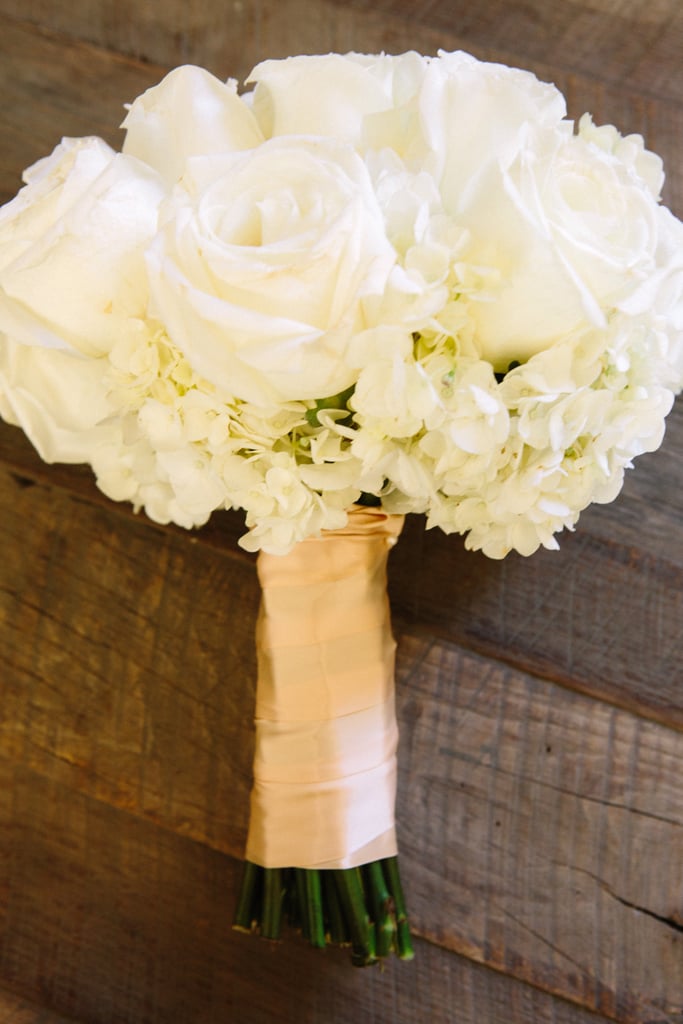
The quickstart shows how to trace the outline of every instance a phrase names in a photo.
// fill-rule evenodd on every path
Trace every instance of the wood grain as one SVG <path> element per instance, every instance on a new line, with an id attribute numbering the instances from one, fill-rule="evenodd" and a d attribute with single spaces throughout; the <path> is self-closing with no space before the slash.
<path id="1" fill-rule="evenodd" d="M 431 33 L 455 36 L 460 47 L 516 65 L 521 55 L 525 61 L 574 75 L 578 73 L 600 81 L 652 93 L 659 101 L 666 99 L 680 100 L 683 82 L 679 57 L 683 34 L 680 5 L 674 0 L 660 0 L 646 5 L 637 0 L 528 0 L 524 3 L 511 3 L 507 0 L 490 0 L 485 4 L 469 4 L 461 0 L 432 0 L 418 8 L 404 0 L 352 0 L 350 5 L 343 0 L 334 0 L 335 4 L 358 12 L 403 20 L 414 31 L 423 26 Z"/>
<path id="2" fill-rule="evenodd" d="M 132 807 L 176 830 L 204 838 L 215 837 L 219 845 L 241 856 L 246 830 L 247 798 L 251 775 L 250 724 L 253 713 L 253 636 L 258 597 L 252 565 L 214 557 L 216 552 L 138 520 L 126 526 L 111 511 L 75 502 L 65 494 L 53 493 L 45 506 L 42 490 L 6 479 L 0 488 L 7 559 L 4 563 L 0 619 L 4 640 L 4 699 L 0 712 L 2 747 L 30 766 L 121 807 Z M 31 522 L 31 545 L 26 547 L 26 522 Z"/>
<path id="3" fill-rule="evenodd" d="M 456 1018 L 459 1024 L 604 1024 L 605 1018 L 596 1017 L 536 989 L 473 964 L 430 943 L 417 942 L 417 960 L 411 964 L 392 963 L 386 971 L 353 971 L 346 951 L 315 952 L 293 937 L 276 946 L 233 933 L 229 925 L 240 865 L 221 854 L 110 807 L 0 758 L 0 780 L 14 792 L 13 835 L 0 820 L 0 850 L 9 853 L 10 914 L 0 936 L 0 964 L 6 981 L 18 989 L 41 992 L 45 1001 L 88 1024 L 223 1024 L 235 1020 L 266 1024 L 276 1020 L 336 1024 L 356 1018 L 367 1024 L 450 1024 Z M 54 1024 L 51 1020 L 33 1022 L 30 1017 L 20 1024 Z"/>
<path id="4" fill-rule="evenodd" d="M 418 930 L 448 946 L 624 1021 L 643 1021 L 655 1010 L 675 1012 L 683 995 L 683 894 L 680 889 L 683 854 L 683 815 L 677 799 L 683 736 L 463 651 L 455 646 L 403 633 L 399 642 L 399 680 L 401 739 L 401 833 L 411 892 L 420 894 L 416 910 Z"/>
<path id="5" fill-rule="evenodd" d="M 641 1021 L 643 1008 L 673 1012 L 683 992 L 681 864 L 683 860 L 683 808 L 678 797 L 683 735 L 471 652 L 398 615 L 396 619 L 401 753 L 398 809 L 404 866 L 416 932 L 427 939 L 623 1021 Z M 120 515 L 115 507 L 92 506 L 67 494 L 5 478 L 0 490 L 7 547 L 0 577 L 0 626 L 4 640 L 4 698 L 0 721 L 0 748 L 32 773 L 237 858 L 242 855 L 247 819 L 253 703 L 253 630 L 259 596 L 252 561 Z M 21 543 L 31 522 L 31 544 Z"/>
<path id="6" fill-rule="evenodd" d="M 539 62 L 573 74 L 579 72 L 620 86 L 627 82 L 662 99 L 680 100 L 683 82 L 679 57 L 683 40 L 683 16 L 677 0 L 655 0 L 646 5 L 637 0 L 528 0 L 524 3 L 496 0 L 474 5 L 463 0 L 431 0 L 418 6 L 405 0 L 329 0 L 312 4 L 299 0 L 230 0 L 207 0 L 198 8 L 176 0 L 149 0 L 143 6 L 128 0 L 79 0 L 67 7 L 55 0 L 0 0 L 0 13 L 138 58 L 169 65 L 191 61 L 224 68 L 227 62 L 245 71 L 266 53 L 274 57 L 297 53 L 357 48 L 361 38 L 365 49 L 417 48 L 424 51 L 426 38 L 445 48 L 462 47 L 514 63 L 520 59 Z M 378 46 L 377 35 L 386 41 Z"/>
<path id="7" fill-rule="evenodd" d="M 0 44 L 0 82 L 3 98 L 0 125 L 2 144 L 0 148 L 0 202 L 6 202 L 20 187 L 22 170 L 38 159 L 48 154 L 63 136 L 99 135 L 118 148 L 124 138 L 119 126 L 125 115 L 124 104 L 161 79 L 165 69 L 120 57 L 84 43 L 67 43 L 60 38 L 43 34 L 5 19 Z"/>
<path id="8" fill-rule="evenodd" d="M 28 1000 L 19 995 L 0 988 L 0 1020 L 5 1024 L 79 1024 L 72 1018 L 68 1019 L 60 1014 L 55 1013 Z"/>

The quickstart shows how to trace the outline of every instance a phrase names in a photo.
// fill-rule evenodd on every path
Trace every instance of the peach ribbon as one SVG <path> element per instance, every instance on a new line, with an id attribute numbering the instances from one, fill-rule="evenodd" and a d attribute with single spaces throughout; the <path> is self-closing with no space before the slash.
<path id="1" fill-rule="evenodd" d="M 403 516 L 391 516 L 379 509 L 353 506 L 346 527 L 299 543 L 286 557 L 260 553 L 257 565 L 263 595 L 256 633 L 258 672 L 256 703 L 256 747 L 246 859 L 265 867 L 348 868 L 396 854 L 394 811 L 396 784 L 396 751 L 398 735 L 394 709 L 394 648 L 386 586 L 386 559 L 403 526 Z"/>

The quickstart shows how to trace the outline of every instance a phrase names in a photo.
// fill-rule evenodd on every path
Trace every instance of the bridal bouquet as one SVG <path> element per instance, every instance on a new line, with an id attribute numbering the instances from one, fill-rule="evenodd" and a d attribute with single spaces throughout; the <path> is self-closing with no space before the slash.
<path id="1" fill-rule="evenodd" d="M 393 644 L 386 595 L 386 559 L 407 512 L 424 513 L 427 526 L 466 535 L 466 545 L 494 558 L 557 547 L 556 533 L 574 526 L 583 507 L 615 499 L 634 457 L 659 447 L 674 394 L 683 384 L 683 225 L 659 202 L 663 166 L 641 139 L 583 117 L 574 125 L 559 91 L 528 73 L 449 52 L 430 58 L 410 52 L 399 56 L 331 55 L 262 62 L 251 72 L 246 93 L 196 67 L 180 67 L 129 105 L 120 154 L 97 138 L 66 139 L 25 173 L 26 186 L 0 213 L 0 414 L 24 430 L 46 461 L 90 462 L 100 487 L 111 499 L 128 501 L 158 522 L 200 527 L 216 509 L 244 509 L 247 531 L 239 543 L 258 555 L 263 598 L 258 625 L 257 742 L 246 874 L 236 924 L 275 938 L 286 913 L 315 945 L 349 941 L 356 964 L 412 952 L 397 867 L 394 822 L 396 727 L 393 709 Z"/>

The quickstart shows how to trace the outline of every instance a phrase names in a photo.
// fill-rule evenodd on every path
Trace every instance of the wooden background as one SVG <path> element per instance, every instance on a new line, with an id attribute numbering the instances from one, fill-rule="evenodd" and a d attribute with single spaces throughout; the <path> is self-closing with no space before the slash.
<path id="1" fill-rule="evenodd" d="M 683 1023 L 683 400 L 671 416 L 664 448 L 640 461 L 617 504 L 589 510 L 558 552 L 492 563 L 412 520 L 391 560 L 391 595 L 399 644 L 398 701 L 401 729 L 399 819 L 402 859 L 418 950 L 414 964 L 390 963 L 385 972 L 352 970 L 342 952 L 316 953 L 295 938 L 278 947 L 232 933 L 230 923 L 245 833 L 250 772 L 254 662 L 251 637 L 259 598 L 253 561 L 236 547 L 241 517 L 222 513 L 197 534 L 157 527 L 99 496 L 86 469 L 43 466 L 18 430 L 0 425 L 0 1022 L 7 1024 L 264 1024 L 271 1022 L 402 1024 L 597 1024 L 610 1020 L 655 1024 Z M 573 116 L 585 111 L 645 137 L 666 159 L 666 201 L 683 216 L 683 7 L 678 0 L 432 0 L 419 6 L 404 0 L 71 0 L 0 0 L 0 199 L 6 200 L 18 189 L 21 170 L 66 135 L 102 134 L 116 145 L 123 105 L 179 62 L 197 61 L 223 77 L 243 77 L 257 60 L 298 52 L 467 49 L 479 56 L 529 68 L 563 88 Z"/>

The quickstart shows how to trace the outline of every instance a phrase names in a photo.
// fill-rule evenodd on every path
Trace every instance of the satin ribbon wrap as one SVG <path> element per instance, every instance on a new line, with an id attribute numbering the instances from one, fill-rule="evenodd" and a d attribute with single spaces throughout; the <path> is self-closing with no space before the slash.
<path id="1" fill-rule="evenodd" d="M 258 675 L 256 701 L 256 747 L 246 859 L 264 867 L 349 868 L 397 854 L 394 819 L 397 733 L 394 705 L 394 648 L 386 586 L 386 559 L 402 528 L 403 516 L 391 516 L 379 509 L 354 506 L 346 527 L 299 543 L 287 556 L 259 554 L 257 566 L 263 595 L 256 631 Z"/>

